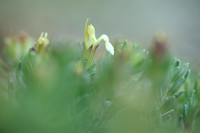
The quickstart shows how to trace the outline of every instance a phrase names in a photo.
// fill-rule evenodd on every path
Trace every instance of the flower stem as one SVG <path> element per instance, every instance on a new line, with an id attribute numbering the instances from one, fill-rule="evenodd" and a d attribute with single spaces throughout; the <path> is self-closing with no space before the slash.
<path id="1" fill-rule="evenodd" d="M 91 48 L 89 57 L 87 63 L 86 67 L 88 67 L 92 64 L 94 56 L 95 53 L 97 48 L 99 45 L 95 45 L 97 46 Z"/>

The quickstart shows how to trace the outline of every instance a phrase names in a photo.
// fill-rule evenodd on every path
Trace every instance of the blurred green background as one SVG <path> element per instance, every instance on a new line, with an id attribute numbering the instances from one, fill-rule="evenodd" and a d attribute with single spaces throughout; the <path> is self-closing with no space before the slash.
<path id="1" fill-rule="evenodd" d="M 83 39 L 83 31 L 86 18 L 90 18 L 89 22 L 95 25 L 97 37 L 104 33 L 108 35 L 113 41 L 116 39 L 126 39 L 143 45 L 143 47 L 148 47 L 151 45 L 153 36 L 156 32 L 165 32 L 169 38 L 170 50 L 178 57 L 193 64 L 193 66 L 199 66 L 200 62 L 199 58 L 200 40 L 200 0 L 0 0 L 0 38 L 1 42 L 6 34 L 11 31 L 15 33 L 21 31 L 25 31 L 36 39 L 42 31 L 48 32 L 51 39 L 68 39 L 72 40 L 75 39 L 81 42 Z"/>

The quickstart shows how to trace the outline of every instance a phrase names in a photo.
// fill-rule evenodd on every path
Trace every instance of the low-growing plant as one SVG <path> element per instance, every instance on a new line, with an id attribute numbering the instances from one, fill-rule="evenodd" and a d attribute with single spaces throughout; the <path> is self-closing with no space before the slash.
<path id="1" fill-rule="evenodd" d="M 85 25 L 84 40 L 81 45 L 83 50 L 72 42 L 68 43 L 64 42 L 57 42 L 51 43 L 47 37 L 47 33 L 41 35 L 35 44 L 32 38 L 27 35 L 21 34 L 17 36 L 9 36 L 5 38 L 5 46 L 0 63 L 0 132 L 5 133 L 49 132 L 56 133 L 68 132 L 83 133 L 100 133 L 104 132 L 113 133 L 153 132 L 154 133 L 167 132 L 187 133 L 199 131 L 200 117 L 200 105 L 199 107 L 200 96 L 199 77 L 194 74 L 190 74 L 189 63 L 182 63 L 167 51 L 167 39 L 159 34 L 155 39 L 155 44 L 153 48 L 149 50 L 142 49 L 139 44 L 133 44 L 127 41 L 118 41 L 111 44 L 108 36 L 104 34 L 98 39 L 96 39 L 94 25 L 88 25 L 88 19 Z M 108 52 L 100 59 L 96 60 L 94 55 L 102 40 L 105 41 L 105 47 Z"/>

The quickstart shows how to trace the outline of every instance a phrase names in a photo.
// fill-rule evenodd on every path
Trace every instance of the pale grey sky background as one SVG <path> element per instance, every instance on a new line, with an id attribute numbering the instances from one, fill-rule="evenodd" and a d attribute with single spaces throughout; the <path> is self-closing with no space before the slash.
<path id="1" fill-rule="evenodd" d="M 1 39 L 8 31 L 13 31 L 17 33 L 19 31 L 25 31 L 35 38 L 39 36 L 42 31 L 47 32 L 51 38 L 56 38 L 54 37 L 69 39 L 79 38 L 77 40 L 83 39 L 83 31 L 86 18 L 89 18 L 91 23 L 95 26 L 97 37 L 104 33 L 114 40 L 120 38 L 129 40 L 136 43 L 140 43 L 143 47 L 147 47 L 151 44 L 153 35 L 157 32 L 165 32 L 170 39 L 170 49 L 175 55 L 186 61 L 200 65 L 200 51 L 200 0 L 0 0 L 0 35 Z"/>

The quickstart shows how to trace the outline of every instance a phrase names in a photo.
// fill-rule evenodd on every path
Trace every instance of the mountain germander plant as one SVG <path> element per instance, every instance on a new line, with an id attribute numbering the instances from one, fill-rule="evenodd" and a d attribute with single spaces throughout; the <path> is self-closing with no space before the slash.
<path id="1" fill-rule="evenodd" d="M 36 133 L 40 132 L 47 133 L 67 133 L 71 132 L 78 133 L 131 133 L 135 132 L 142 133 L 148 132 L 159 133 L 167 133 L 169 132 L 182 133 L 200 132 L 200 105 L 199 107 L 200 96 L 199 75 L 192 73 L 189 67 L 189 63 L 184 63 L 170 54 L 167 49 L 167 40 L 165 36 L 161 35 L 157 35 L 154 40 L 154 47 L 149 50 L 142 49 L 140 45 L 125 41 L 111 42 L 106 34 L 96 38 L 94 25 L 88 24 L 87 18 L 84 33 L 83 48 L 82 50 L 73 43 L 57 42 L 51 43 L 47 37 L 47 33 L 42 33 L 35 43 L 31 37 L 23 33 L 16 36 L 6 36 L 4 43 L 4 49 L 1 56 L 0 65 L 0 132 L 5 133 Z M 102 40 L 104 41 L 107 52 L 101 59 L 95 59 L 95 53 Z"/>

